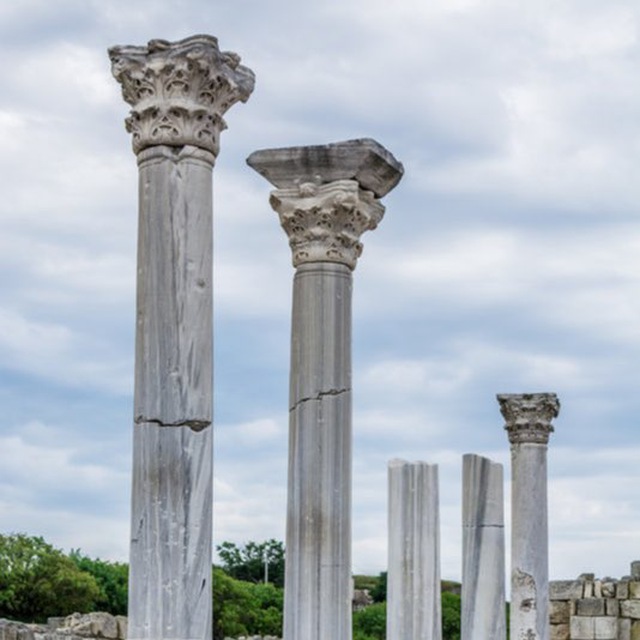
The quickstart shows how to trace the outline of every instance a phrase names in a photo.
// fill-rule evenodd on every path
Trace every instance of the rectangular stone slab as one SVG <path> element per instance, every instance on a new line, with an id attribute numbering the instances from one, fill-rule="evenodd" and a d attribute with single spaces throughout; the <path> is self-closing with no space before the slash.
<path id="1" fill-rule="evenodd" d="M 372 192 L 379 198 L 385 195 L 398 184 L 404 172 L 403 165 L 386 149 L 373 139 L 363 138 L 323 145 L 257 150 L 247 158 L 247 163 L 270 182 L 274 186 L 280 189 L 291 188 L 306 182 L 324 184 L 339 180 L 356 180 L 361 188 Z"/>

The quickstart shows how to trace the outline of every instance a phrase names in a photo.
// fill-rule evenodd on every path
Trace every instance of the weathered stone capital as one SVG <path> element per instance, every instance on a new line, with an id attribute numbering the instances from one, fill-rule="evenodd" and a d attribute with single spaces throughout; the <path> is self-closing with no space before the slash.
<path id="1" fill-rule="evenodd" d="M 292 260 L 294 267 L 313 262 L 334 262 L 344 264 L 353 270 L 362 251 L 361 234 L 376 227 L 384 215 L 385 207 L 374 198 L 373 192 L 361 189 L 355 180 L 340 180 L 324 185 L 305 183 L 295 188 L 274 190 L 270 195 L 270 204 L 279 216 L 281 225 L 287 234 L 292 252 Z"/>
<path id="2" fill-rule="evenodd" d="M 147 46 L 114 46 L 109 49 L 113 75 L 121 85 L 124 100 L 132 106 L 129 117 L 125 120 L 127 131 L 133 134 L 132 144 L 135 154 L 149 146 L 162 145 L 175 146 L 192 145 L 218 154 L 220 133 L 227 127 L 222 115 L 237 101 L 246 102 L 253 91 L 255 78 L 253 72 L 240 64 L 240 56 L 231 52 L 220 52 L 216 38 L 208 35 L 196 35 L 173 43 L 163 40 L 151 40 Z"/>
<path id="3" fill-rule="evenodd" d="M 505 426 L 511 444 L 531 443 L 536 444 L 548 444 L 549 434 L 554 431 L 551 420 L 557 416 L 561 405 L 555 393 L 534 393 L 532 394 L 501 394 L 497 396 L 501 412 L 506 422 Z"/>
<path id="4" fill-rule="evenodd" d="M 277 188 L 271 195 L 270 203 L 279 215 L 281 223 L 289 238 L 294 266 L 312 262 L 334 262 L 344 264 L 353 270 L 362 251 L 360 237 L 365 231 L 374 229 L 383 217 L 384 209 L 378 200 L 396 186 L 403 174 L 403 167 L 389 151 L 372 139 L 357 139 L 324 145 L 259 150 L 249 156 L 247 163 Z"/>

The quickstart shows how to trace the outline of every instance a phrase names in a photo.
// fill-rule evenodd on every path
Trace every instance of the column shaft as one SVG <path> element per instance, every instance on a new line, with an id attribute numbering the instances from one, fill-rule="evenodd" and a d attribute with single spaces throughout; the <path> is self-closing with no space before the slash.
<path id="1" fill-rule="evenodd" d="M 512 480 L 511 489 L 512 515 L 510 636 L 511 640 L 550 640 L 548 584 L 548 530 L 547 507 L 547 446 L 550 433 L 554 430 L 550 421 L 558 415 L 560 405 L 556 395 L 552 393 L 534 393 L 530 394 L 502 394 L 497 396 L 511 446 L 511 468 Z"/>
<path id="2" fill-rule="evenodd" d="M 298 267 L 294 280 L 292 324 L 290 399 L 289 486 L 286 548 L 287 552 L 284 636 L 287 640 L 318 639 L 347 640 L 351 635 L 351 461 L 352 439 L 351 416 L 351 314 L 352 276 L 349 268 L 340 263 L 306 263 Z"/>
<path id="3" fill-rule="evenodd" d="M 209 152 L 190 147 L 175 148 L 158 146 L 140 152 L 139 215 L 134 449 L 130 563 L 129 636 L 130 640 L 167 638 L 189 640 L 211 637 L 212 441 L 212 214 L 211 177 L 214 158 Z"/>
<path id="4" fill-rule="evenodd" d="M 463 541 L 461 640 L 503 640 L 506 636 L 505 609 L 505 554 L 504 531 L 503 482 L 502 466 L 478 455 L 468 454 L 463 457 Z"/>
<path id="5" fill-rule="evenodd" d="M 441 619 L 440 552 L 438 470 L 437 465 L 430 465 L 424 462 L 410 463 L 400 460 L 395 460 L 389 463 L 389 552 L 387 586 L 387 638 L 395 640 L 440 640 L 442 636 Z"/>
<path id="6" fill-rule="evenodd" d="M 511 581 L 511 637 L 526 640 L 548 640 L 550 632 L 549 625 L 548 580 L 548 527 L 547 504 L 547 446 L 542 444 L 520 443 L 512 445 L 511 453 L 512 475 L 511 493 L 512 497 L 512 529 L 511 550 L 512 558 Z"/>

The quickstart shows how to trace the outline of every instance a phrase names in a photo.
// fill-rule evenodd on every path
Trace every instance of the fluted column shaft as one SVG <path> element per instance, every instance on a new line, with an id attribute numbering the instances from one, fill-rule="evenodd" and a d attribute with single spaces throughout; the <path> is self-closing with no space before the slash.
<path id="1" fill-rule="evenodd" d="M 128 640 L 206 640 L 212 633 L 212 425 L 213 333 L 212 312 L 212 171 L 219 146 L 219 133 L 224 127 L 222 113 L 238 100 L 247 100 L 253 85 L 253 73 L 241 66 L 236 55 L 220 53 L 214 37 L 197 36 L 176 43 L 154 40 L 146 47 L 114 47 L 109 50 L 113 71 L 132 110 L 126 124 L 132 135 L 139 168 L 139 204 L 133 466 L 128 622 Z"/>
<path id="2" fill-rule="evenodd" d="M 375 141 L 360 140 L 321 146 L 260 150 L 251 155 L 246 161 L 277 188 L 269 198 L 289 239 L 294 267 L 290 386 L 289 457 L 284 626 L 284 640 L 349 640 L 351 636 L 351 478 L 352 474 L 351 325 L 352 272 L 361 253 L 360 234 L 377 226 L 385 209 L 377 200 L 392 188 L 402 176 L 402 166 Z"/>
<path id="3" fill-rule="evenodd" d="M 551 420 L 559 414 L 559 403 L 555 394 L 547 393 L 498 395 L 498 399 L 511 446 L 511 501 L 512 505 L 510 638 L 521 640 L 549 640 L 548 553 L 547 446 L 549 435 L 553 430 Z"/>
<path id="4" fill-rule="evenodd" d="M 294 277 L 291 354 L 289 464 L 285 614 L 285 638 L 349 638 L 351 624 L 351 468 L 352 464 L 351 385 L 351 316 L 352 274 L 346 265 L 318 262 L 299 266 Z"/>
<path id="5" fill-rule="evenodd" d="M 411 463 L 400 460 L 394 460 L 389 463 L 388 476 L 389 486 L 387 605 L 387 638 L 395 640 L 440 640 L 442 636 L 441 612 L 440 558 L 438 467 L 422 462 Z"/>
<path id="6" fill-rule="evenodd" d="M 486 458 L 472 454 L 463 456 L 463 508 L 462 513 L 463 533 L 461 640 L 504 640 L 506 636 L 505 609 L 505 554 L 504 531 L 503 482 L 502 466 Z"/>

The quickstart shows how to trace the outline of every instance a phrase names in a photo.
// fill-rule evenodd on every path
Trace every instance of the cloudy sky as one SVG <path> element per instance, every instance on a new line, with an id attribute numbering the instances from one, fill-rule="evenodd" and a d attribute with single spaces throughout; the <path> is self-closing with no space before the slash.
<path id="1" fill-rule="evenodd" d="M 443 578 L 460 578 L 461 455 L 472 451 L 502 462 L 509 477 L 508 444 L 495 396 L 499 392 L 555 391 L 563 404 L 549 448 L 550 576 L 567 579 L 585 571 L 621 577 L 640 554 L 640 395 L 640 289 L 638 257 L 640 253 L 640 11 L 632 0 L 540 0 L 515 3 L 509 0 L 345 0 L 302 3 L 291 0 L 4 0 L 0 5 L 0 141 L 0 273 L 0 531 L 41 535 L 57 546 L 116 561 L 127 559 L 131 453 L 137 170 L 123 122 L 128 109 L 111 74 L 106 48 L 115 44 L 144 44 L 151 38 L 179 39 L 199 32 L 218 36 L 221 48 L 237 52 L 258 77 L 250 102 L 230 110 L 215 173 L 215 543 L 284 537 L 291 263 L 286 238 L 268 204 L 269 184 L 245 165 L 245 157 L 258 148 L 325 143 L 359 137 L 374 137 L 405 164 L 405 177 L 384 200 L 388 212 L 377 230 L 363 237 L 364 252 L 354 275 L 354 573 L 376 573 L 386 568 L 386 465 L 390 458 L 420 459 L 440 464 Z"/>

